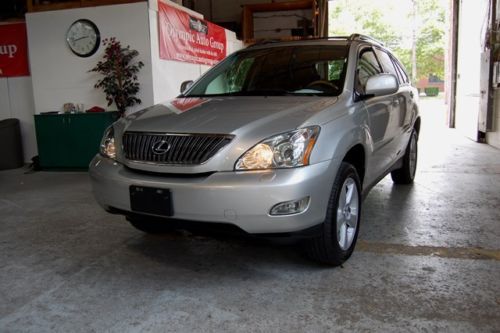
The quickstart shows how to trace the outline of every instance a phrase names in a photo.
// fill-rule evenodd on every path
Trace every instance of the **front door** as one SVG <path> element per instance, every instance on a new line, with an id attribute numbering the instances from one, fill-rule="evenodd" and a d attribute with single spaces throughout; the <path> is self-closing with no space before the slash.
<path id="1" fill-rule="evenodd" d="M 373 97 L 365 101 L 364 104 L 369 126 L 373 150 L 367 162 L 364 185 L 368 186 L 389 168 L 394 158 L 395 152 L 395 142 L 394 137 L 398 123 L 399 107 L 397 97 L 397 93 L 393 96 L 387 96 Z M 360 53 L 357 66 L 356 81 L 356 85 L 355 89 L 359 96 L 363 94 L 367 80 L 372 76 L 382 73 L 383 71 L 373 49 L 369 48 L 365 48 Z"/>

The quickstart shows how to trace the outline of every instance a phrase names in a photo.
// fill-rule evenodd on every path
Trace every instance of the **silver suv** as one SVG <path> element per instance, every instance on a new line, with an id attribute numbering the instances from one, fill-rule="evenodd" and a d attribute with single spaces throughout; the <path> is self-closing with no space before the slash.
<path id="1" fill-rule="evenodd" d="M 107 129 L 101 144 L 101 150 L 89 166 L 95 198 L 107 211 L 124 215 L 137 228 L 146 232 L 157 232 L 172 227 L 184 227 L 194 224 L 212 227 L 231 225 L 251 234 L 301 236 L 307 253 L 314 259 L 332 265 L 339 265 L 349 258 L 354 248 L 359 230 L 362 199 L 377 182 L 389 173 L 396 184 L 409 184 L 414 180 L 417 158 L 417 142 L 420 124 L 417 102 L 417 90 L 412 87 L 401 63 L 380 43 L 368 37 L 356 34 L 348 37 L 281 42 L 270 42 L 258 44 L 232 54 L 196 81 L 183 82 L 180 96 L 169 102 L 150 107 L 121 119 Z"/>

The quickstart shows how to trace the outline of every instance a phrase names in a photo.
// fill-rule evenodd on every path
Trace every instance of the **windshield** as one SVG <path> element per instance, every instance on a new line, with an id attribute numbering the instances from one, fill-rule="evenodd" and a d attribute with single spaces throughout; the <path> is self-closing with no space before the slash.
<path id="1" fill-rule="evenodd" d="M 214 96 L 274 96 L 287 95 L 338 96 L 343 90 L 347 58 L 347 46 L 339 45 L 334 46 L 316 45 L 301 46 L 272 47 L 264 49 L 248 49 L 231 55 L 201 78 L 184 96 L 191 97 Z"/>

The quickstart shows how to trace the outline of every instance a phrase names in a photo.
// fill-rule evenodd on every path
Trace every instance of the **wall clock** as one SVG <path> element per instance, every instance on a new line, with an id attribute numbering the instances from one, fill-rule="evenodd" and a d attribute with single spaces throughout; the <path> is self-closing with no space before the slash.
<path id="1" fill-rule="evenodd" d="M 72 24 L 68 30 L 66 36 L 66 40 L 71 51 L 78 56 L 83 57 L 88 57 L 92 55 L 96 52 L 99 47 L 100 43 L 100 33 L 96 25 L 91 21 L 87 19 L 79 19 Z"/>

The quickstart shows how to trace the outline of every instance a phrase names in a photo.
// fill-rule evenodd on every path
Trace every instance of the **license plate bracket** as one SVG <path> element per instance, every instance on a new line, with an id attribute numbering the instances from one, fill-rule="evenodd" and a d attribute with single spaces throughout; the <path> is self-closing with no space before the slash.
<path id="1" fill-rule="evenodd" d="M 130 194 L 130 199 L 131 211 L 168 217 L 173 215 L 171 190 L 156 188 L 131 185 L 129 188 Z"/>

